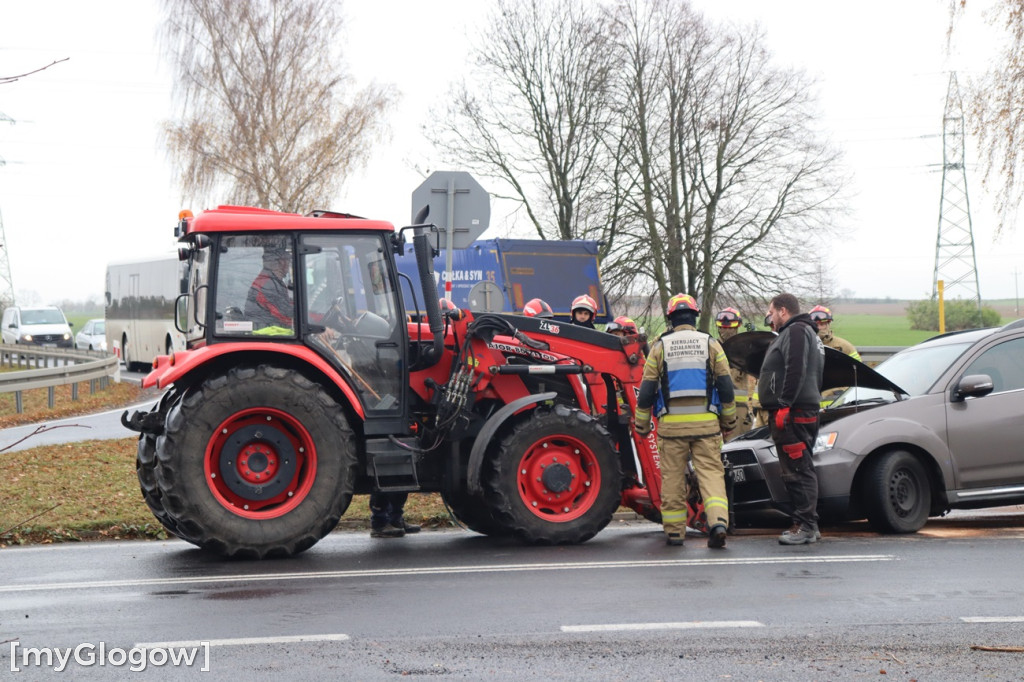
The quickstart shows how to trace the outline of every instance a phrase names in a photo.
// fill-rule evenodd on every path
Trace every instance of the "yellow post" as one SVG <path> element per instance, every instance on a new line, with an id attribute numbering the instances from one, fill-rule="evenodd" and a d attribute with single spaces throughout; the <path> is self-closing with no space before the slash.
<path id="1" fill-rule="evenodd" d="M 939 332 L 940 334 L 945 333 L 944 306 L 944 280 L 938 280 L 937 283 L 938 305 L 938 316 Z"/>

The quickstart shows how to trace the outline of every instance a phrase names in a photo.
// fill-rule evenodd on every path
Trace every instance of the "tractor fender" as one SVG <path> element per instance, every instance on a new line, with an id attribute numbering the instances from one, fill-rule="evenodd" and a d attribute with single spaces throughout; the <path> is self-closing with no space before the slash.
<path id="1" fill-rule="evenodd" d="M 333 382 L 345 396 L 360 419 L 365 419 L 365 413 L 355 392 L 344 378 L 331 365 L 312 349 L 304 345 L 296 344 L 270 344 L 262 342 L 234 342 L 203 346 L 195 349 L 175 352 L 172 356 L 159 356 L 154 363 L 154 369 L 143 379 L 142 388 L 154 387 L 164 389 L 187 375 L 220 357 L 230 354 L 253 353 L 276 353 L 290 357 L 306 363 L 318 371 L 329 381 Z"/>
<path id="2" fill-rule="evenodd" d="M 479 432 L 472 446 L 467 469 L 467 482 L 469 494 L 479 495 L 483 493 L 480 477 L 484 454 L 492 438 L 505 421 L 514 414 L 520 411 L 525 407 L 556 398 L 558 394 L 554 392 L 530 395 L 514 400 L 501 408 L 490 417 Z"/>

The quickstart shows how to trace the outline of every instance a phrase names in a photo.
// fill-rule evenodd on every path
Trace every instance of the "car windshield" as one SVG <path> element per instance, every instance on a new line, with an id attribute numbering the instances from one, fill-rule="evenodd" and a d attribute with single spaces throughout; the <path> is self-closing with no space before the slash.
<path id="1" fill-rule="evenodd" d="M 26 309 L 22 311 L 22 325 L 53 324 L 64 324 L 64 318 L 59 310 L 45 309 Z"/>
<path id="2" fill-rule="evenodd" d="M 105 321 L 99 321 L 94 325 L 93 330 L 93 334 L 100 335 L 105 334 Z"/>
<path id="3" fill-rule="evenodd" d="M 874 368 L 877 372 L 913 396 L 921 395 L 927 392 L 942 374 L 972 343 L 965 342 L 956 344 L 926 345 L 912 348 L 894 355 Z M 830 408 L 866 402 L 893 402 L 896 398 L 891 391 L 866 388 L 849 388 L 833 402 Z"/>

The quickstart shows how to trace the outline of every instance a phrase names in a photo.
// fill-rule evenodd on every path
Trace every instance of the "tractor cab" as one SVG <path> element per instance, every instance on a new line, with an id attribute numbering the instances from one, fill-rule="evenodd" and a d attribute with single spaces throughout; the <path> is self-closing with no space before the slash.
<path id="1" fill-rule="evenodd" d="M 329 214 L 318 216 L 302 216 L 234 207 L 222 207 L 183 220 L 181 240 L 189 245 L 179 253 L 189 260 L 189 286 L 179 302 L 179 330 L 185 333 L 189 350 L 234 344 L 232 351 L 251 354 L 254 360 L 288 364 L 313 352 L 343 378 L 362 406 L 366 433 L 396 433 L 406 422 L 408 332 L 391 250 L 391 224 Z M 270 352 L 277 356 L 254 357 Z"/>

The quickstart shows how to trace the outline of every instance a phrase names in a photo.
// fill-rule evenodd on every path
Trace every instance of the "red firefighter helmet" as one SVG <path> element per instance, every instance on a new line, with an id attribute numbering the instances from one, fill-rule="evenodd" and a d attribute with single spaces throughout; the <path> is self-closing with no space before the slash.
<path id="1" fill-rule="evenodd" d="M 671 317 L 674 313 L 685 312 L 691 312 L 696 314 L 700 314 L 700 309 L 695 300 L 692 296 L 684 294 L 675 294 L 669 301 L 666 308 L 666 316 Z"/>
<path id="2" fill-rule="evenodd" d="M 720 328 L 725 328 L 729 329 L 739 327 L 742 321 L 739 311 L 732 307 L 728 307 L 719 312 L 716 316 L 716 325 Z"/>
<path id="3" fill-rule="evenodd" d="M 809 312 L 810 317 L 815 323 L 828 322 L 833 322 L 833 317 L 830 309 L 824 306 L 819 305 L 812 308 Z"/>
<path id="4" fill-rule="evenodd" d="M 597 309 L 597 304 L 595 300 L 588 295 L 584 294 L 575 298 L 572 302 L 570 311 L 574 312 L 578 309 L 584 309 L 589 311 L 592 315 L 596 315 Z"/>
<path id="5" fill-rule="evenodd" d="M 630 318 L 626 316 L 619 316 L 605 326 L 605 331 L 610 333 L 621 331 L 633 335 L 638 334 L 638 329 L 634 321 Z"/>
<path id="6" fill-rule="evenodd" d="M 528 317 L 553 318 L 553 311 L 549 304 L 539 298 L 534 298 L 527 302 L 523 309 L 523 314 Z"/>

